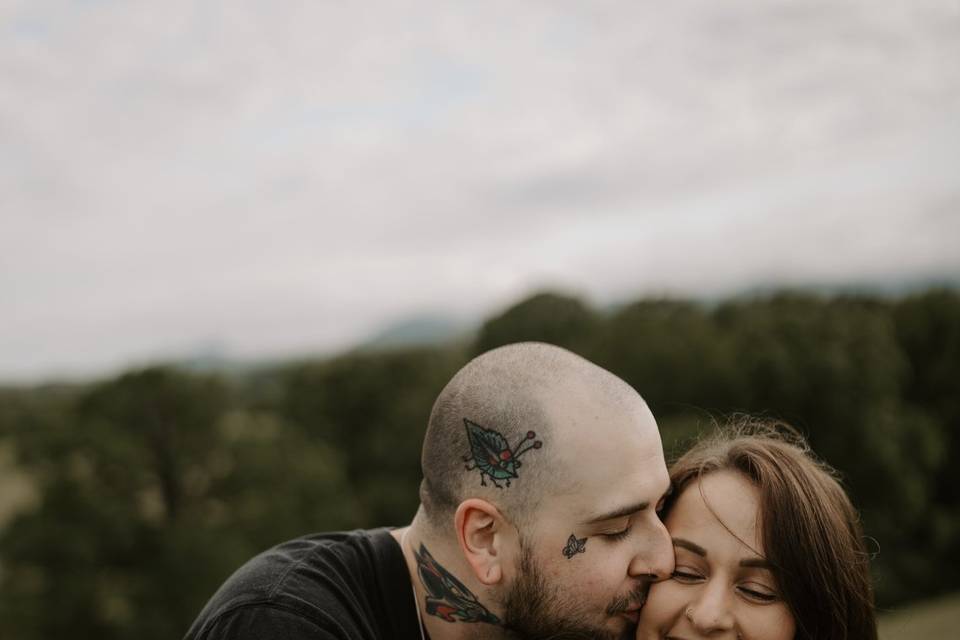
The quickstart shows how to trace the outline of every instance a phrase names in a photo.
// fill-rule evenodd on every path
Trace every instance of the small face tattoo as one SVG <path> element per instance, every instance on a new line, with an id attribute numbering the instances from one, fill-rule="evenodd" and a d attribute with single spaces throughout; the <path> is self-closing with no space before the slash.
<path id="1" fill-rule="evenodd" d="M 495 430 L 486 428 L 465 418 L 464 420 L 470 448 L 470 453 L 462 457 L 462 461 L 470 463 L 464 466 L 466 470 L 480 470 L 481 486 L 487 486 L 485 478 L 489 478 L 496 488 L 503 489 L 497 480 L 503 480 L 508 488 L 511 484 L 511 479 L 518 478 L 517 470 L 522 464 L 519 459 L 524 454 L 532 449 L 540 449 L 544 444 L 536 438 L 535 431 L 528 431 L 512 450 L 504 436 Z"/>
<path id="2" fill-rule="evenodd" d="M 562 550 L 563 555 L 569 560 L 578 554 L 585 553 L 585 545 L 588 538 L 579 539 L 573 533 L 568 538 L 566 546 Z"/>

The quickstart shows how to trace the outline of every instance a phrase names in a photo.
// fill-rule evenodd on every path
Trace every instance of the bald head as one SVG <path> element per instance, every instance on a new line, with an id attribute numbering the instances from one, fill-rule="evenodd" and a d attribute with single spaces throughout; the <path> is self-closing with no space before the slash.
<path id="1" fill-rule="evenodd" d="M 458 505 L 467 498 L 480 497 L 490 501 L 518 524 L 531 515 L 544 497 L 572 491 L 585 470 L 580 468 L 585 448 L 602 456 L 602 452 L 635 435 L 632 431 L 656 426 L 643 400 L 629 385 L 609 372 L 562 348 L 542 343 L 517 343 L 489 351 L 472 360 L 454 376 L 437 398 L 430 417 L 422 452 L 421 502 L 430 524 L 440 527 L 450 522 Z"/>

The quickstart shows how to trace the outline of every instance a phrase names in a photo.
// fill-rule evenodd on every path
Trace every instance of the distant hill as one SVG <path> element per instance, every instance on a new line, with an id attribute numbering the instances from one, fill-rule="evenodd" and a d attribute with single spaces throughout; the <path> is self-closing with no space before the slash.
<path id="1" fill-rule="evenodd" d="M 368 339 L 361 342 L 356 349 L 362 351 L 375 351 L 409 347 L 435 345 L 466 336 L 475 330 L 474 325 L 442 315 L 416 315 L 388 325 Z"/>

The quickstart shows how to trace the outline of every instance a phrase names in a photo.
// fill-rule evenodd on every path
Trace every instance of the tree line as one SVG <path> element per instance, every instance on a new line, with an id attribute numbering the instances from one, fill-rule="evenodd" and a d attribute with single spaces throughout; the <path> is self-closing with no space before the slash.
<path id="1" fill-rule="evenodd" d="M 12 452 L 9 470 L 29 479 L 33 497 L 0 523 L 0 637 L 28 639 L 55 637 L 148 640 L 181 636 L 213 590 L 242 562 L 265 547 L 308 532 L 407 523 L 416 510 L 420 445 L 432 402 L 448 379 L 471 357 L 499 344 L 536 339 L 567 347 L 621 376 L 643 395 L 657 417 L 669 457 L 730 414 L 745 413 L 786 420 L 806 435 L 817 453 L 836 468 L 864 519 L 879 602 L 884 607 L 960 588 L 960 310 L 960 294 L 939 288 L 896 299 L 862 295 L 823 296 L 792 291 L 707 305 L 687 300 L 644 299 L 611 309 L 596 309 L 577 297 L 556 293 L 535 294 L 488 320 L 470 338 L 436 346 L 350 352 L 328 359 L 292 362 L 235 373 L 196 373 L 159 365 L 88 384 L 0 389 L 0 449 Z"/>

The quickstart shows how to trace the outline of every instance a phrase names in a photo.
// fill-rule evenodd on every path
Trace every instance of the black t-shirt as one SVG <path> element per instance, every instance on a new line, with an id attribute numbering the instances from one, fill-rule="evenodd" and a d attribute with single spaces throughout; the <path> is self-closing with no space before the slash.
<path id="1" fill-rule="evenodd" d="M 185 636 L 185 640 L 252 640 L 256 639 L 317 640 L 420 640 L 420 634 L 410 578 L 400 547 L 386 528 L 348 532 L 316 534 L 285 542 L 251 559 L 231 576 L 210 600 Z"/>

